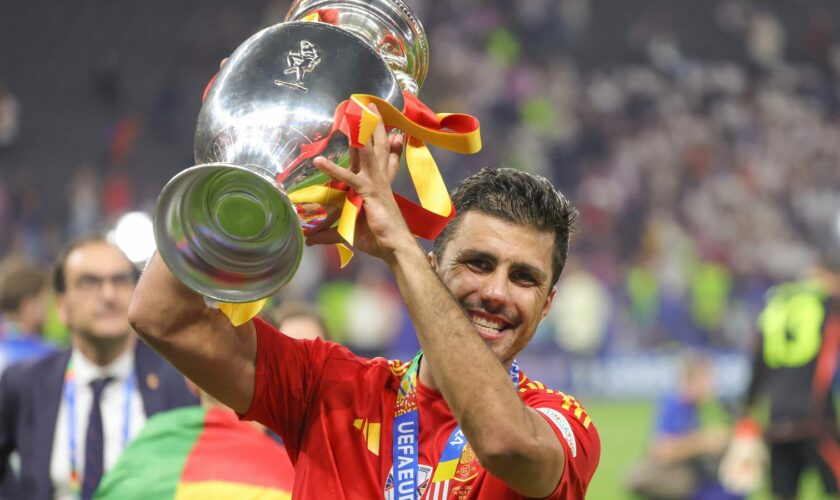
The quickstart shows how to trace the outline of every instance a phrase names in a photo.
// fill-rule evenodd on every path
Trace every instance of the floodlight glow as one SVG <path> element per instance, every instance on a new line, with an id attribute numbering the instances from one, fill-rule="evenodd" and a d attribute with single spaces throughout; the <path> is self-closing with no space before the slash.
<path id="1" fill-rule="evenodd" d="M 142 263 L 148 260 L 154 252 L 156 248 L 152 221 L 149 215 L 144 212 L 128 212 L 119 219 L 111 235 L 111 239 L 128 257 L 133 263 Z"/>

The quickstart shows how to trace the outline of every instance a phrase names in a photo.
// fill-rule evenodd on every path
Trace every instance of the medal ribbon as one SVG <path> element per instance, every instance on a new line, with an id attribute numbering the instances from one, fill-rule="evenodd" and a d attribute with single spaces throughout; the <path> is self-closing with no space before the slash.
<path id="1" fill-rule="evenodd" d="M 64 398 L 67 410 L 68 438 L 70 469 L 70 490 L 77 495 L 81 492 L 81 480 L 79 472 L 77 456 L 76 423 L 76 398 L 75 373 L 71 357 L 64 374 Z M 135 374 L 133 369 L 124 383 L 124 420 L 122 428 L 122 448 L 124 449 L 128 443 L 131 424 L 131 403 L 135 382 Z"/>
<path id="2" fill-rule="evenodd" d="M 393 477 L 394 499 L 416 500 L 420 495 L 418 485 L 419 463 L 419 414 L 416 391 L 419 372 L 419 364 L 423 353 L 421 349 L 414 358 L 401 380 L 395 405 L 392 452 L 393 456 Z M 457 425 L 449 437 L 436 467 L 432 479 L 433 484 L 453 478 L 467 441 L 459 425 Z M 508 373 L 515 387 L 519 386 L 520 372 L 518 364 L 515 359 Z"/>

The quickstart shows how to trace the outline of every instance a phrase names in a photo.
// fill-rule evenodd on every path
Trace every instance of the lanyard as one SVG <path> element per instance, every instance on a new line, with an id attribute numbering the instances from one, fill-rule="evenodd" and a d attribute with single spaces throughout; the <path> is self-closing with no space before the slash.
<path id="1" fill-rule="evenodd" d="M 76 418 L 75 410 L 76 401 L 75 373 L 71 357 L 64 375 L 64 398 L 66 403 L 68 419 L 68 437 L 70 468 L 70 487 L 73 492 L 78 494 L 81 490 L 81 481 L 79 475 L 77 459 Z M 124 383 L 124 419 L 122 433 L 122 444 L 123 450 L 128 442 L 131 424 L 131 404 L 135 381 L 135 374 L 133 369 Z"/>
<path id="2" fill-rule="evenodd" d="M 419 415 L 416 391 L 417 387 L 419 363 L 423 353 L 419 350 L 401 381 L 395 406 L 395 416 L 393 426 L 393 449 L 394 465 L 393 470 L 394 498 L 400 500 L 414 500 L 419 497 L 418 483 L 419 457 Z M 448 439 L 435 470 L 432 482 L 441 482 L 454 477 L 456 468 L 467 441 L 459 425 L 457 425 Z M 515 387 L 519 384 L 520 373 L 518 363 L 514 361 L 509 371 L 509 375 Z"/>

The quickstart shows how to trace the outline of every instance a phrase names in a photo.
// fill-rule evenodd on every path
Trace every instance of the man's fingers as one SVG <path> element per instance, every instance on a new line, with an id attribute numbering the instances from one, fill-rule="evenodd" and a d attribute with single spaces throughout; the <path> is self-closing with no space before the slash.
<path id="1" fill-rule="evenodd" d="M 314 227 L 305 231 L 306 236 L 312 235 L 329 230 L 340 217 L 342 212 L 342 206 L 338 205 L 328 205 L 323 208 L 326 210 L 326 217 Z"/>
<path id="2" fill-rule="evenodd" d="M 380 118 L 379 119 L 370 140 L 359 152 L 361 163 L 370 168 L 381 169 L 384 164 L 382 163 L 389 151 L 390 147 L 387 134 L 381 116 L 374 103 L 368 103 L 368 109 Z"/>
<path id="3" fill-rule="evenodd" d="M 365 169 L 369 169 L 375 164 L 376 158 L 375 145 L 374 147 L 369 141 L 362 149 L 358 149 L 359 163 L 359 171 L 361 171 L 361 165 L 365 165 Z M 371 137 L 371 141 L 373 140 Z"/>
<path id="4" fill-rule="evenodd" d="M 405 139 L 403 134 L 397 134 L 389 137 L 390 152 L 389 154 L 388 173 L 389 181 L 392 183 L 400 167 L 401 158 Z"/>
<path id="5" fill-rule="evenodd" d="M 348 170 L 321 156 L 318 156 L 313 161 L 313 165 L 320 171 L 329 177 L 333 179 L 344 183 L 351 187 L 356 187 L 356 175 Z"/>
<path id="6" fill-rule="evenodd" d="M 350 159 L 349 167 L 350 171 L 354 173 L 359 173 L 360 169 L 360 165 L 359 148 L 351 147 L 349 150 L 349 161 Z"/>
<path id="7" fill-rule="evenodd" d="M 369 103 L 367 106 L 370 111 L 377 115 L 380 119 L 369 140 L 359 151 L 360 162 L 367 166 L 375 165 L 377 149 L 381 142 L 377 137 L 377 133 L 379 128 L 382 124 L 381 116 L 376 107 L 373 103 Z"/>
<path id="8" fill-rule="evenodd" d="M 219 66 L 219 69 L 222 69 L 223 67 L 227 62 L 229 58 L 225 57 L 227 58 L 222 59 Z"/>
<path id="9" fill-rule="evenodd" d="M 401 156 L 404 146 L 405 141 L 405 137 L 404 133 L 398 133 L 389 136 L 389 140 L 390 154 L 398 156 Z"/>
<path id="10" fill-rule="evenodd" d="M 387 153 L 389 145 L 387 133 L 383 121 L 382 116 L 378 109 L 374 103 L 369 103 L 368 108 L 380 118 L 373 132 L 373 143 L 375 148 L 380 152 Z"/>

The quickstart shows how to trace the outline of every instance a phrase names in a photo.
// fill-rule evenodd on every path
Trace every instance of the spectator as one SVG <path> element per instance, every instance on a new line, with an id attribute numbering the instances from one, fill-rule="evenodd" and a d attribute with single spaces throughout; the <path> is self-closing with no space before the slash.
<path id="1" fill-rule="evenodd" d="M 147 417 L 163 410 L 196 403 L 197 399 L 188 390 L 181 375 L 136 338 L 127 320 L 127 307 L 138 276 L 135 267 L 118 248 L 99 236 L 90 236 L 69 244 L 58 261 L 54 276 L 59 314 L 71 331 L 72 349 L 55 353 L 35 362 L 15 365 L 6 370 L 0 380 L 0 481 L 13 483 L 18 492 L 12 498 L 49 499 L 90 499 L 103 473 L 113 465 L 126 445 L 140 430 Z M 20 474 L 14 481 L 6 464 L 13 450 L 20 454 Z"/>
<path id="2" fill-rule="evenodd" d="M 9 364 L 43 356 L 55 350 L 52 345 L 42 340 L 42 331 L 48 310 L 49 300 L 46 274 L 27 258 L 21 255 L 9 255 L 0 264 L 0 310 L 2 317 L 0 324 L 0 374 Z"/>
<path id="3" fill-rule="evenodd" d="M 709 360 L 696 353 L 683 354 L 679 386 L 675 391 L 665 396 L 660 403 L 655 422 L 654 435 L 648 456 L 631 470 L 628 476 L 628 488 L 644 498 L 661 500 L 670 499 L 720 500 L 741 498 L 725 491 L 717 480 L 718 464 L 728 441 L 728 430 L 721 428 L 701 427 L 698 407 L 712 397 L 712 372 Z"/>

